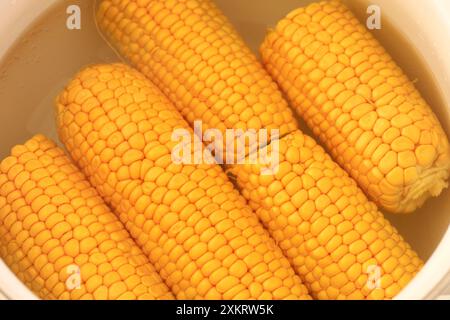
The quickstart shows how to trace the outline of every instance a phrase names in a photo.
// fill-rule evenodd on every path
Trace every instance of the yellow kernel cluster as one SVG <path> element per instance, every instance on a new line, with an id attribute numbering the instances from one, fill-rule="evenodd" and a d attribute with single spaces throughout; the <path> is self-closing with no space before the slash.
<path id="1" fill-rule="evenodd" d="M 420 269 L 422 262 L 410 247 L 363 193 L 345 171 L 339 167 L 313 139 L 297 131 L 279 140 L 279 150 L 280 160 L 278 169 L 274 175 L 261 175 L 261 165 L 247 164 L 229 169 L 229 173 L 234 175 L 243 194 L 289 259 L 308 287 L 313 297 L 320 299 L 388 299 L 394 297 Z M 272 143 L 267 147 L 269 154 L 273 148 Z"/>
<path id="2" fill-rule="evenodd" d="M 191 125 L 196 120 L 203 120 L 203 131 L 212 128 L 224 133 L 227 128 L 247 130 L 252 129 L 278 129 L 281 136 L 296 129 L 297 125 L 291 111 L 274 82 L 245 44 L 226 18 L 211 0 L 168 1 L 164 0 L 121 0 L 117 1 L 101 0 L 97 15 L 99 27 L 119 52 L 163 91 Z M 259 141 L 254 146 L 246 144 L 246 154 L 260 146 Z M 241 147 L 242 143 L 237 139 L 233 143 Z"/>
<path id="3" fill-rule="evenodd" d="M 131 234 L 142 248 L 167 284 L 179 299 L 288 299 L 309 298 L 307 291 L 285 257 L 234 188 L 218 165 L 202 164 L 177 164 L 172 161 L 171 154 L 176 142 L 170 138 L 176 128 L 188 128 L 187 124 L 166 97 L 148 80 L 140 73 L 123 64 L 91 66 L 78 74 L 57 99 L 57 120 L 60 137 L 74 159 L 109 205 L 114 209 Z"/>
<path id="4" fill-rule="evenodd" d="M 422 262 L 364 195 L 351 178 L 306 136 L 298 130 L 280 93 L 225 18 L 209 0 L 167 1 L 120 1 L 102 0 L 97 16 L 100 28 L 120 53 L 160 87 L 167 96 L 191 124 L 200 118 L 206 128 L 218 128 L 222 133 L 226 128 L 239 129 L 257 128 L 280 129 L 282 139 L 273 141 L 282 143 L 280 171 L 274 176 L 261 174 L 260 165 L 229 166 L 228 173 L 234 176 L 243 196 L 248 200 L 275 240 L 279 243 L 295 268 L 316 298 L 392 298 L 420 268 Z M 326 165 L 336 171 L 326 180 L 320 170 Z M 379 288 L 372 288 L 373 277 L 379 270 L 382 275 Z M 258 125 L 250 125 L 250 110 Z M 276 120 L 277 114 L 286 114 L 285 121 Z M 328 230 L 318 239 L 322 227 Z M 262 113 L 253 111 L 251 107 L 261 109 Z M 314 234 L 309 228 L 315 222 Z M 330 203 L 337 197 L 338 204 Z"/>
<path id="5" fill-rule="evenodd" d="M 306 121 L 308 125 L 327 147 L 335 158 L 377 204 L 393 212 L 406 213 L 420 207 L 427 198 L 439 195 L 442 189 L 446 187 L 450 171 L 450 149 L 448 140 L 435 115 L 411 82 L 380 44 L 339 0 L 315 3 L 295 10 L 288 14 L 266 38 L 261 48 L 264 65 L 281 87 L 297 111 Z"/>
<path id="6" fill-rule="evenodd" d="M 172 294 L 117 218 L 108 208 L 95 190 L 87 181 L 84 176 L 55 144 L 40 134 L 24 143 L 13 148 L 10 156 L 4 159 L 0 165 L 0 256 L 17 276 L 34 292 L 43 299 L 173 299 Z"/>

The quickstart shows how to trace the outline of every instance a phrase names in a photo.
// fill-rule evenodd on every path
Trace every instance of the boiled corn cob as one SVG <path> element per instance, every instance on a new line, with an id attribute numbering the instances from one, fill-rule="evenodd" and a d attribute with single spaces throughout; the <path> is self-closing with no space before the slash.
<path id="1" fill-rule="evenodd" d="M 122 225 L 79 171 L 55 144 L 41 135 L 37 135 L 22 145 L 15 146 L 10 155 L 0 163 L 0 256 L 18 277 L 40 297 L 44 299 L 173 299 L 172 294 Z"/>
<path id="2" fill-rule="evenodd" d="M 353 180 L 325 152 L 312 138 L 297 131 L 280 139 L 278 147 L 280 156 L 278 169 L 274 175 L 261 174 L 263 166 L 256 164 L 247 164 L 231 167 L 228 171 L 234 175 L 243 195 L 269 230 L 272 236 L 284 251 L 315 297 L 321 299 L 388 299 L 393 297 L 408 283 L 421 267 L 422 263 L 416 254 L 378 210 L 374 204 L 368 200 Z M 268 147 L 270 153 L 274 143 Z"/>
<path id="3" fill-rule="evenodd" d="M 172 161 L 172 153 L 177 144 L 171 137 L 175 129 L 185 129 L 192 137 L 192 131 L 187 131 L 188 125 L 163 94 L 140 73 L 123 64 L 91 66 L 78 74 L 57 100 L 57 120 L 60 137 L 72 156 L 116 213 L 143 249 L 162 277 L 178 298 L 189 299 L 280 299 L 309 298 L 307 291 L 285 257 L 231 184 L 217 164 L 178 164 Z"/>
<path id="4" fill-rule="evenodd" d="M 411 82 L 377 41 L 340 1 L 323 1 L 293 11 L 269 33 L 260 48 L 265 66 L 281 87 L 298 113 L 326 146 L 340 165 L 346 169 L 373 201 L 389 211 L 400 213 L 410 212 L 421 206 L 429 196 L 438 196 L 447 185 L 450 169 L 450 149 L 448 140 L 435 115 Z"/>
<path id="5" fill-rule="evenodd" d="M 281 136 L 289 136 L 281 139 L 280 160 L 289 149 L 289 160 L 280 165 L 280 171 L 274 176 L 261 173 L 261 165 L 229 165 L 229 172 L 236 177 L 236 182 L 244 196 L 250 203 L 273 237 L 283 245 L 283 250 L 316 298 L 389 298 L 396 294 L 419 269 L 421 262 L 416 255 L 355 185 L 353 181 L 308 137 L 302 134 L 290 116 L 270 128 L 280 128 Z M 231 119 L 237 119 L 241 114 L 253 113 L 253 102 L 262 101 L 262 113 L 256 114 L 265 129 L 266 102 L 275 119 L 278 114 L 289 114 L 288 106 L 275 86 L 223 16 L 210 1 L 178 1 L 175 6 L 168 2 L 166 6 L 160 1 L 143 2 L 137 1 L 113 1 L 103 0 L 98 13 L 99 24 L 108 38 L 121 53 L 164 90 L 166 94 L 192 124 L 198 116 L 210 128 L 218 128 L 224 133 L 224 129 L 257 128 L 250 123 L 241 126 L 240 122 L 226 121 L 216 121 L 214 116 L 220 113 L 212 106 L 221 93 L 208 90 L 186 92 L 185 88 L 198 81 L 208 56 L 202 57 L 203 51 L 220 49 L 214 57 L 214 65 L 230 67 L 230 72 L 213 69 L 207 86 L 226 83 L 226 88 L 221 90 L 231 96 L 245 97 L 246 105 L 235 99 L 223 100 L 221 108 L 229 110 Z M 332 241 L 310 230 L 310 225 L 320 218 L 321 224 L 326 223 L 334 213 L 334 219 L 327 223 L 342 223 Z M 344 195 L 326 187 L 328 180 L 320 181 L 317 166 L 326 164 L 336 171 L 333 183 L 337 186 L 346 186 Z M 335 254 L 320 258 L 312 257 L 307 259 L 305 251 L 307 240 L 309 244 L 321 243 L 312 249 L 322 252 L 334 252 L 334 246 L 339 247 Z M 173 52 L 175 44 L 181 44 L 180 52 L 187 49 L 198 68 L 188 69 L 185 61 Z M 246 62 L 247 68 L 233 69 L 240 64 L 233 57 L 242 57 Z M 351 230 L 354 224 L 368 218 L 367 224 L 355 231 Z M 240 91 L 236 76 L 252 92 Z M 342 198 L 338 205 L 327 204 L 325 199 L 335 199 Z M 201 99 L 194 102 L 189 99 L 192 92 Z M 267 185 L 271 179 L 276 179 L 269 191 Z M 270 152 L 278 140 L 269 143 Z M 359 257 L 354 250 L 364 248 Z M 183 30 L 180 37 L 175 37 L 178 30 Z M 378 272 L 384 278 L 379 282 L 377 278 Z M 312 152 L 318 161 L 310 160 Z M 324 202 L 315 206 L 315 200 Z M 363 246 L 372 246 L 373 252 Z M 306 201 L 305 207 L 297 205 Z M 204 88 L 201 80 L 198 88 Z M 288 216 L 290 225 L 285 223 Z M 300 141 L 308 141 L 304 146 Z M 173 16 L 179 17 L 173 22 Z M 255 94 L 256 100 L 251 99 Z"/>
<path id="6" fill-rule="evenodd" d="M 291 111 L 277 89 L 276 85 L 213 2 L 201 0 L 177 1 L 155 0 L 148 1 L 124 0 L 117 1 L 101 0 L 97 16 L 98 25 L 119 52 L 158 86 L 171 100 L 189 123 L 193 124 L 194 120 L 202 120 L 203 130 L 217 129 L 224 133 L 227 128 L 241 129 L 246 132 L 250 130 L 267 129 L 270 140 L 271 129 L 278 129 L 281 136 L 296 129 L 296 122 Z M 218 160 L 233 159 L 234 163 L 241 159 L 237 149 L 245 149 L 244 155 L 256 150 L 261 140 L 256 141 L 254 146 L 251 141 L 243 141 L 238 138 L 232 141 L 224 141 L 225 150 Z"/>

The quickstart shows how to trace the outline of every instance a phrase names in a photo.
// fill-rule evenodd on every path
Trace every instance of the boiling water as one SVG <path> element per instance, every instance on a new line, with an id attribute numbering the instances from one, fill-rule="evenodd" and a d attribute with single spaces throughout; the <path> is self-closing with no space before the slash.
<path id="1" fill-rule="evenodd" d="M 43 133 L 56 141 L 57 137 L 54 122 L 54 101 L 55 97 L 75 73 L 83 67 L 90 64 L 121 61 L 97 32 L 93 17 L 94 11 L 94 0 L 62 0 L 57 5 L 52 7 L 25 32 L 0 63 L 0 158 L 5 157 L 13 145 L 23 142 L 35 133 Z M 266 33 L 267 28 L 275 26 L 276 22 L 293 9 L 311 2 L 303 0 L 247 0 L 216 0 L 219 6 L 231 20 L 251 48 L 256 52 Z M 386 215 L 424 259 L 428 258 L 444 234 L 450 221 L 450 191 L 446 190 L 439 198 L 429 200 L 422 209 L 410 215 Z M 392 27 L 388 21 L 383 20 L 383 29 L 374 33 L 412 79 L 416 79 L 416 84 L 440 119 L 446 119 L 442 123 L 448 135 L 450 126 L 450 117 L 438 91 L 432 74 L 427 71 L 427 64 L 410 43 Z M 75 3 L 81 7 L 81 30 L 67 30 L 66 25 L 66 7 Z M 349 4 L 360 18 L 365 17 L 365 9 L 359 0 L 348 0 Z"/>

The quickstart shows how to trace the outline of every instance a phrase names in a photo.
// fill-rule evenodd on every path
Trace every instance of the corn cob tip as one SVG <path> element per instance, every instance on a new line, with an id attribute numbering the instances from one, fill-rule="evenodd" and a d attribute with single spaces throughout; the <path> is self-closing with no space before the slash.
<path id="1" fill-rule="evenodd" d="M 425 168 L 417 167 L 416 170 L 423 173 L 418 178 L 406 191 L 405 197 L 401 202 L 398 208 L 392 208 L 391 211 L 398 211 L 398 213 L 410 213 L 423 206 L 427 199 L 434 197 L 438 197 L 444 189 L 448 188 L 448 181 L 450 174 L 450 161 L 449 164 L 440 167 L 436 165 L 430 168 Z"/>

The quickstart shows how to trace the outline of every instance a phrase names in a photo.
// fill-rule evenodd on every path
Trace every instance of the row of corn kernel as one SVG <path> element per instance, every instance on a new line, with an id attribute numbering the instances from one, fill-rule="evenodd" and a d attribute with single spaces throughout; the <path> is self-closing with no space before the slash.
<path id="1" fill-rule="evenodd" d="M 122 40 L 124 45 L 115 46 L 120 53 L 149 78 L 166 94 L 188 122 L 192 123 L 196 120 L 202 120 L 203 129 L 217 129 L 224 133 L 227 128 L 247 130 L 251 129 L 258 130 L 263 128 L 268 130 L 270 140 L 270 129 L 278 129 L 280 137 L 296 129 L 297 125 L 292 113 L 270 76 L 263 70 L 255 57 L 212 1 L 109 1 L 100 1 L 98 15 L 98 24 L 109 39 Z M 246 145 L 246 153 L 265 143 L 259 145 Z M 239 138 L 233 142 L 239 144 Z"/>
<path id="2" fill-rule="evenodd" d="M 309 298 L 307 291 L 285 257 L 231 184 L 218 165 L 174 163 L 171 154 L 177 143 L 170 138 L 176 129 L 182 129 L 193 135 L 186 122 L 162 93 L 139 72 L 123 64 L 90 66 L 77 74 L 57 100 L 57 121 L 60 137 L 73 158 L 107 202 L 115 211 L 177 298 L 184 299 L 288 299 Z"/>
<path id="3" fill-rule="evenodd" d="M 237 185 L 272 235 L 280 244 L 285 253 L 314 296 L 320 298 L 389 298 L 395 295 L 420 268 L 421 262 L 417 256 L 342 170 L 330 160 L 324 151 L 299 131 L 288 107 L 274 83 L 213 3 L 206 0 L 192 0 L 167 3 L 163 1 L 115 1 L 103 0 L 100 5 L 97 17 L 100 28 L 116 48 L 163 91 L 191 124 L 198 118 L 203 120 L 205 126 L 217 128 L 224 133 L 225 129 L 258 129 L 280 128 L 282 138 L 269 144 L 269 150 L 276 142 L 281 144 L 279 169 L 273 176 L 260 174 L 260 165 L 229 165 L 229 172 L 235 175 Z M 376 289 L 370 285 L 367 269 L 371 264 L 384 278 Z M 334 173 L 323 179 L 319 172 L 327 165 Z M 253 114 L 261 121 L 251 121 L 240 115 Z M 324 237 L 317 232 L 327 228 Z M 263 109 L 256 111 L 252 109 L 261 104 Z M 335 190 L 345 186 L 343 194 Z M 274 122 L 266 123 L 266 119 L 278 119 Z M 368 223 L 358 223 L 366 218 Z M 338 205 L 329 202 L 339 200 Z M 310 228 L 314 224 L 320 228 Z M 205 52 L 211 52 L 210 58 Z"/>
<path id="4" fill-rule="evenodd" d="M 389 55 L 372 35 L 340 1 L 323 1 L 291 12 L 266 38 L 261 48 L 264 64 L 286 94 L 292 104 L 314 132 L 328 148 L 336 160 L 359 184 L 362 189 L 378 204 L 389 211 L 403 213 L 410 212 L 421 206 L 430 196 L 438 196 L 447 185 L 447 180 L 450 174 L 450 146 L 447 138 L 432 110 Z"/>
<path id="5" fill-rule="evenodd" d="M 37 135 L 22 145 L 15 146 L 12 150 L 11 155 L 2 161 L 0 167 L 0 256 L 17 276 L 35 293 L 43 299 L 171 299 L 173 296 L 142 252 L 136 245 L 123 226 L 79 171 L 56 145 L 42 135 Z"/>
<path id="6" fill-rule="evenodd" d="M 421 267 L 422 263 L 418 256 L 364 194 L 342 168 L 337 165 L 312 138 L 296 131 L 280 139 L 278 148 L 280 156 L 278 169 L 273 176 L 264 174 L 265 165 L 251 164 L 231 167 L 228 172 L 235 176 L 242 193 L 271 232 L 272 236 L 284 251 L 315 297 L 322 299 L 385 299 L 392 298 L 404 288 Z M 267 148 L 269 154 L 274 148 L 272 143 Z"/>

